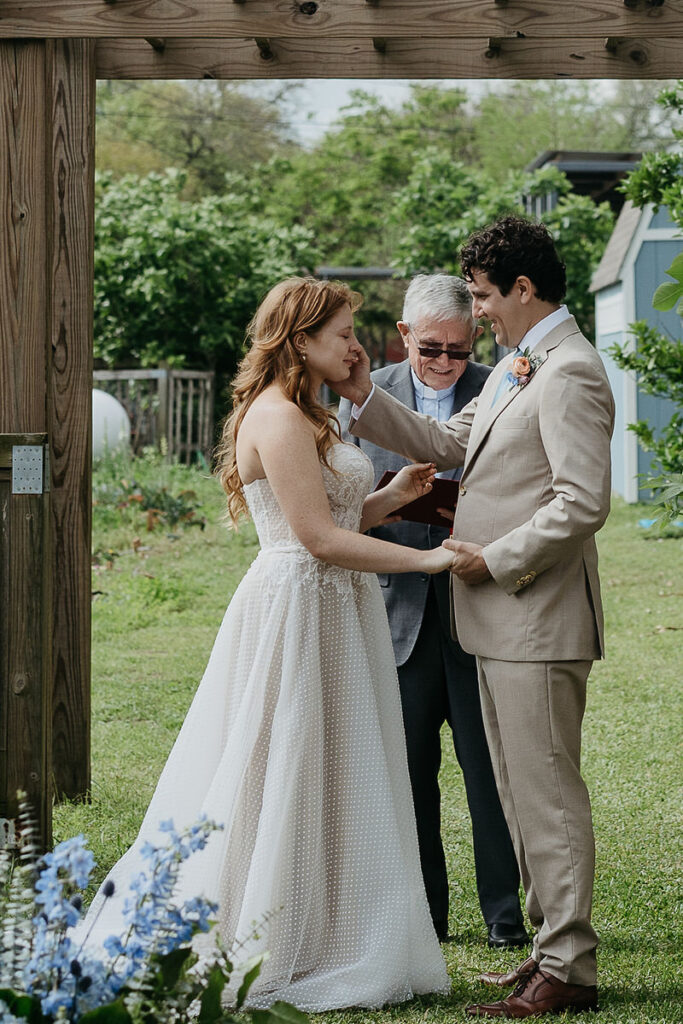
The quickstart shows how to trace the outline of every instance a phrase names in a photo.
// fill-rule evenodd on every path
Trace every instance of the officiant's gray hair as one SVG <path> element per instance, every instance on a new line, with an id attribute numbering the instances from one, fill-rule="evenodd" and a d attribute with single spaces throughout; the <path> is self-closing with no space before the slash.
<path id="1" fill-rule="evenodd" d="M 404 296 L 402 320 L 413 325 L 425 317 L 442 321 L 457 319 L 468 322 L 474 327 L 475 322 L 472 313 L 472 300 L 465 281 L 456 276 L 441 273 L 432 275 L 421 274 L 413 278 Z"/>

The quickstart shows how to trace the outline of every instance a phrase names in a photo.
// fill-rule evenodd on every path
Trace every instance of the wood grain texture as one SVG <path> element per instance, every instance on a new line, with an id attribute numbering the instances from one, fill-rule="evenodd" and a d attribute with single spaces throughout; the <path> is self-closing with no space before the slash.
<path id="1" fill-rule="evenodd" d="M 229 0 L 121 0 L 112 3 L 99 0 L 0 0 L 0 36 L 48 37 L 209 38 L 225 37 L 300 38 L 311 37 L 364 39 L 398 37 L 413 38 L 422 34 L 456 38 L 493 36 L 514 37 L 520 32 L 530 38 L 556 39 L 575 36 L 579 25 L 581 37 L 599 39 L 609 35 L 645 37 L 683 37 L 683 0 L 668 0 L 658 8 L 642 0 L 632 9 L 619 0 L 576 0 L 571 4 L 548 0 L 515 0 L 505 5 L 489 0 L 383 0 L 375 5 L 362 0 L 318 0 L 314 13 L 294 0 L 249 0 L 245 3 L 234 3 Z"/>
<path id="2" fill-rule="evenodd" d="M 50 731 L 50 656 L 46 626 L 50 600 L 49 577 L 45 564 L 49 524 L 49 495 L 11 495 L 11 469 L 0 468 L 0 593 L 2 612 L 0 619 L 0 816 L 14 818 L 18 812 L 17 789 L 25 792 L 37 817 L 43 846 L 47 849 L 51 843 Z M 2 437 L 9 444 L 22 442 L 21 435 Z M 46 442 L 46 434 L 39 434 L 41 444 Z"/>
<path id="3" fill-rule="evenodd" d="M 49 225 L 49 295 L 48 340 L 51 368 L 48 406 L 52 480 L 51 520 L 52 524 L 51 576 L 55 581 L 52 633 L 53 669 L 53 774 L 57 793 L 72 799 L 85 796 L 90 788 L 91 536 L 91 439 L 94 211 L 94 133 L 95 99 L 94 44 L 88 39 L 47 41 L 50 149 L 48 173 L 51 192 Z"/>
<path id="4" fill-rule="evenodd" d="M 46 293 L 45 270 L 45 184 L 44 173 L 45 139 L 44 135 L 45 87 L 44 45 L 36 42 L 1 41 L 0 46 L 0 254 L 0 431 L 9 433 L 42 431 L 46 429 L 46 364 L 45 341 Z"/>
<path id="5" fill-rule="evenodd" d="M 95 51 L 98 79 L 177 79 L 340 78 L 405 78 L 428 79 L 489 78 L 514 79 L 601 78 L 616 79 L 641 78 L 665 79 L 683 76 L 683 46 L 680 39 L 612 39 L 608 50 L 603 41 L 579 39 L 552 43 L 528 39 L 500 40 L 492 57 L 488 38 L 464 42 L 447 39 L 388 39 L 385 53 L 378 53 L 370 40 L 357 41 L 324 39 L 270 39 L 272 59 L 264 60 L 254 40 L 218 40 L 214 39 L 168 40 L 164 54 L 155 53 L 143 39 L 99 40 Z"/>

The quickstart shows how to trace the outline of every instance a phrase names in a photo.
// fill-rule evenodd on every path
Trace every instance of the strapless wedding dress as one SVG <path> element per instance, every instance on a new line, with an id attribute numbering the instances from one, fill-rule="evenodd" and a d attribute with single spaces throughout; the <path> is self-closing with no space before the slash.
<path id="1" fill-rule="evenodd" d="M 243 956 L 269 951 L 247 1005 L 264 1007 L 281 998 L 307 1011 L 400 1002 L 418 993 L 448 992 L 450 985 L 423 888 L 405 748 L 401 709 L 388 622 L 376 575 L 337 568 L 313 557 L 294 536 L 266 479 L 247 484 L 244 491 L 262 548 L 228 606 L 205 673 L 162 774 L 135 844 L 111 872 L 119 894 L 143 864 L 139 851 L 142 843 L 164 841 L 158 823 L 172 817 L 177 828 L 193 823 L 202 812 L 226 827 L 182 867 L 179 898 L 205 895 L 219 903 L 218 928 L 224 940 L 243 942 Z M 334 522 L 345 529 L 358 530 L 364 498 L 374 483 L 372 465 L 356 445 L 338 444 L 329 457 L 335 471 L 322 467 Z M 101 911 L 91 942 L 123 929 L 116 897 L 104 902 L 95 898 Z"/>

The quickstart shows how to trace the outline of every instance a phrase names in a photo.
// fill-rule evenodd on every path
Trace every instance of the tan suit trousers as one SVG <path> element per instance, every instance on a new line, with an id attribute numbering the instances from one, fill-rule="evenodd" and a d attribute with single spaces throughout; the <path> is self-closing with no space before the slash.
<path id="1" fill-rule="evenodd" d="M 533 955 L 544 970 L 569 984 L 595 985 L 597 936 L 590 923 L 595 854 L 590 803 L 587 789 L 580 773 L 581 728 L 591 661 L 511 662 L 477 657 L 483 716 L 497 786 L 519 863 L 530 921 L 535 930 Z"/>

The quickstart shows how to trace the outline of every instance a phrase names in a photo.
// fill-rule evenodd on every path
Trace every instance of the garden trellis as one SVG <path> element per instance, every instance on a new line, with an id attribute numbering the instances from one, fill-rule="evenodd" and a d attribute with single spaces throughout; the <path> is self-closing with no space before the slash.
<path id="1" fill-rule="evenodd" d="M 427 78 L 669 78 L 683 76 L 683 0 L 576 0 L 571 5 L 545 0 L 324 0 L 313 2 L 290 0 L 0 0 L 0 196 L 2 200 L 0 273 L 0 447 L 7 455 L 0 497 L 0 520 L 9 525 L 0 535 L 0 817 L 12 818 L 16 810 L 13 789 L 19 779 L 40 813 L 43 839 L 50 840 L 49 788 L 69 797 L 87 796 L 90 785 L 90 512 L 95 79 Z M 14 481 L 30 447 L 43 451 L 41 492 L 15 491 Z"/>

